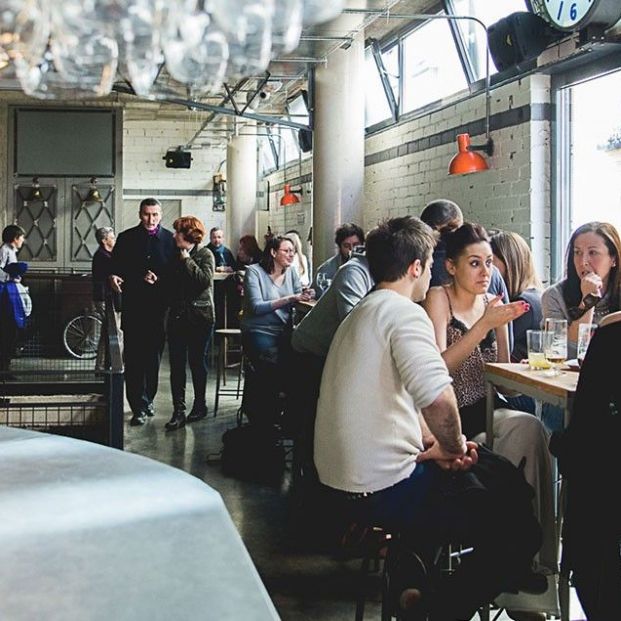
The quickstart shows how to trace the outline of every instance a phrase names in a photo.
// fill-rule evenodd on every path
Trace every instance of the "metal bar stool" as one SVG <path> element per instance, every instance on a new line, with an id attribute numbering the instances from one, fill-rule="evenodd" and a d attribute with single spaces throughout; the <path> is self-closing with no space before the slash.
<path id="1" fill-rule="evenodd" d="M 241 330 L 237 328 L 223 328 L 214 330 L 218 341 L 218 352 L 216 366 L 216 388 L 214 408 L 214 418 L 217 414 L 219 404 L 220 396 L 234 396 L 237 400 L 242 393 L 241 382 L 244 363 L 244 356 L 241 341 Z M 235 388 L 226 388 L 226 383 L 227 367 L 226 363 L 228 348 L 228 339 L 239 338 L 239 343 L 240 361 L 234 365 L 238 367 L 237 383 Z"/>

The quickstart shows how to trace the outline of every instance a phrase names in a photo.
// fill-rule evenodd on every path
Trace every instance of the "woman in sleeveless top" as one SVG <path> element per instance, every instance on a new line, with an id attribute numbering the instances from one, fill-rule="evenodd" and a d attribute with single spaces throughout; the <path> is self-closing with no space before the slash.
<path id="1" fill-rule="evenodd" d="M 492 270 L 492 252 L 486 231 L 479 225 L 467 223 L 448 236 L 446 266 L 453 282 L 443 287 L 431 287 L 425 302 L 425 307 L 433 323 L 437 342 L 452 377 L 464 431 L 469 440 L 485 441 L 485 397 L 484 365 L 489 362 L 509 362 L 508 324 L 528 311 L 528 305 L 524 300 L 503 305 L 498 296 L 493 297 L 486 293 Z M 540 421 L 532 415 L 508 409 L 499 394 L 494 415 L 494 450 L 517 465 L 526 457 L 524 474 L 535 490 L 535 509 L 544 531 L 544 543 L 539 554 L 539 564 L 550 570 L 557 570 L 550 456 L 547 447 L 547 435 Z"/>

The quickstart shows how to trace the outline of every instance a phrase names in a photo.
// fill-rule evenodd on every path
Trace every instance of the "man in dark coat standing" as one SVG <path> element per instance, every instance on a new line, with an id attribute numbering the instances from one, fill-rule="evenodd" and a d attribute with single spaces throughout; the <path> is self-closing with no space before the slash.
<path id="1" fill-rule="evenodd" d="M 140 203 L 139 214 L 140 224 L 120 233 L 112 254 L 112 274 L 109 281 L 114 292 L 123 292 L 122 325 L 124 336 L 124 352 L 126 395 L 132 412 L 131 425 L 143 425 L 147 416 L 154 416 L 153 400 L 157 392 L 160 361 L 165 341 L 165 316 L 168 300 L 167 288 L 171 261 L 176 251 L 172 232 L 161 226 L 162 209 L 160 203 L 154 198 L 146 198 Z"/>

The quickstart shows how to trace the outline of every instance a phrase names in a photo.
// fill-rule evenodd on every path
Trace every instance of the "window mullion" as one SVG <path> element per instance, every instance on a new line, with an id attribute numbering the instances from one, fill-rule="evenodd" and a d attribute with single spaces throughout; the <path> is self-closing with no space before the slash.
<path id="1" fill-rule="evenodd" d="M 448 20 L 454 43 L 467 81 L 470 86 L 477 81 L 472 60 L 468 54 L 466 42 L 464 38 L 463 32 L 457 20 Z M 447 15 L 456 15 L 455 7 L 451 0 L 443 0 L 442 3 L 444 11 Z"/>

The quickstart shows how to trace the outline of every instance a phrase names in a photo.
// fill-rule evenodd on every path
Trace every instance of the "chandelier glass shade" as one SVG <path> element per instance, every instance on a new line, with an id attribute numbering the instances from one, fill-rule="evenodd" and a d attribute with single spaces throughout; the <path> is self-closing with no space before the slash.
<path id="1" fill-rule="evenodd" d="M 264 72 L 270 61 L 294 50 L 298 45 L 303 27 L 336 18 L 344 7 L 344 0 L 4 0 L 0 18 L 0 76 L 14 73 L 27 95 L 43 99 L 79 98 L 107 95 L 118 78 L 129 82 L 137 94 L 147 98 L 158 98 L 161 92 L 155 81 L 164 68 L 175 81 L 185 86 L 192 97 L 199 97 L 220 88 L 221 83 Z"/>

